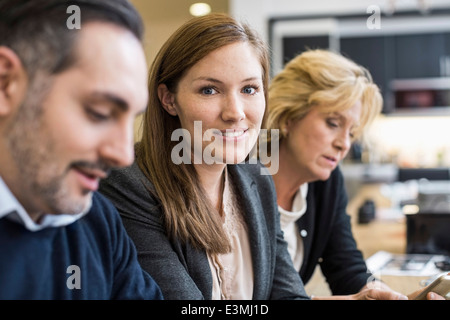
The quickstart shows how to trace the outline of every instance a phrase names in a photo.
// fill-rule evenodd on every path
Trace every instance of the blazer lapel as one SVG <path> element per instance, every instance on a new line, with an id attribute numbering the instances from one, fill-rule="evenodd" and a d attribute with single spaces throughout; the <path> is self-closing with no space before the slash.
<path id="1" fill-rule="evenodd" d="M 247 226 L 252 254 L 252 260 L 254 275 L 254 284 L 253 299 L 262 299 L 267 296 L 267 292 L 270 288 L 269 284 L 264 280 L 268 277 L 262 277 L 270 273 L 269 266 L 263 257 L 271 256 L 271 248 L 269 240 L 269 236 L 264 222 L 265 220 L 261 199 L 256 187 L 255 181 L 242 170 L 240 170 L 239 165 L 228 165 L 231 179 L 236 189 Z"/>
<path id="2" fill-rule="evenodd" d="M 305 230 L 307 232 L 307 236 L 302 238 L 303 242 L 304 252 L 303 263 L 300 272 L 301 277 L 304 279 L 311 271 L 312 265 L 307 262 L 311 260 L 310 256 L 313 244 L 312 242 L 314 233 L 315 226 L 316 210 L 316 203 L 314 199 L 315 190 L 314 189 L 315 185 L 310 183 L 308 186 L 307 203 L 307 208 L 305 214 L 296 222 L 298 227 L 299 231 Z M 313 267 L 315 270 L 315 263 Z"/>

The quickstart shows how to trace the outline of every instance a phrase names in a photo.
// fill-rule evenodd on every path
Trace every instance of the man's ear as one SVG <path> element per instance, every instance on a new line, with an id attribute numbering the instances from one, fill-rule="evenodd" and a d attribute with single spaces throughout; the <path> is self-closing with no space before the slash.
<path id="1" fill-rule="evenodd" d="M 158 87 L 158 96 L 164 109 L 171 115 L 175 116 L 177 115 L 177 111 L 175 107 L 175 99 L 173 93 L 171 93 L 165 84 L 160 84 Z"/>
<path id="2" fill-rule="evenodd" d="M 7 47 L 3 46 L 0 46 L 0 116 L 10 113 L 13 108 L 19 104 L 20 104 L 25 94 L 27 79 L 26 73 L 20 60 L 16 53 Z"/>

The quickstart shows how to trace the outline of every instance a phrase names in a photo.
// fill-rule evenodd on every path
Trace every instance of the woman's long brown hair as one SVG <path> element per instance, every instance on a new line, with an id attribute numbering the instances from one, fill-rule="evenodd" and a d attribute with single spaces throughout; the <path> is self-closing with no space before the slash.
<path id="1" fill-rule="evenodd" d="M 178 83 L 183 75 L 195 64 L 211 52 L 226 45 L 238 42 L 247 42 L 252 46 L 259 57 L 263 72 L 262 76 L 264 87 L 264 93 L 267 101 L 268 76 L 269 60 L 266 46 L 259 36 L 246 25 L 239 23 L 229 15 L 217 13 L 191 19 L 183 25 L 165 42 L 152 63 L 149 76 L 149 104 L 143 119 L 142 140 L 136 145 L 136 152 L 137 162 L 143 172 L 154 185 L 155 190 L 150 191 L 159 201 L 164 214 L 164 222 L 167 234 L 172 240 L 190 244 L 197 248 L 212 254 L 225 253 L 230 251 L 230 245 L 227 237 L 222 227 L 220 216 L 215 208 L 208 199 L 192 164 L 174 164 L 171 158 L 171 152 L 177 142 L 171 141 L 172 132 L 181 127 L 178 117 L 169 115 L 163 108 L 159 99 L 157 89 L 160 84 L 165 84 L 171 92 L 176 92 Z"/>

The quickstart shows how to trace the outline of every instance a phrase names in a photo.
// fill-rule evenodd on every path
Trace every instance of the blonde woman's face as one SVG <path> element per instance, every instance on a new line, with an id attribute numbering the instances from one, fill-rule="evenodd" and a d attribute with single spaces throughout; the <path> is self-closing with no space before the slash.
<path id="1" fill-rule="evenodd" d="M 182 128 L 189 132 L 193 143 L 192 148 L 195 155 L 194 163 L 235 163 L 243 162 L 257 141 L 265 108 L 265 100 L 262 76 L 262 67 L 259 59 L 254 50 L 248 43 L 238 42 L 220 48 L 212 52 L 198 62 L 181 78 L 174 96 L 174 107 L 173 112 L 180 120 Z"/>
<path id="2" fill-rule="evenodd" d="M 351 146 L 354 128 L 358 125 L 361 115 L 361 104 L 359 101 L 350 108 L 344 111 L 339 112 L 327 113 L 320 112 L 318 107 L 313 107 L 306 116 L 300 120 L 289 122 L 287 127 L 288 131 L 288 135 L 280 146 L 280 153 L 294 170 L 300 175 L 305 182 L 309 182 L 328 179 L 332 171 L 336 168 L 338 164 L 347 154 Z"/>

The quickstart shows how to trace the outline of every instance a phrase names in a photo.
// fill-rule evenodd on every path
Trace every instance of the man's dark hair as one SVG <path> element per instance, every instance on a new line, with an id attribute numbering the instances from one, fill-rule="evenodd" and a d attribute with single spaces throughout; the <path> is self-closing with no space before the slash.
<path id="1" fill-rule="evenodd" d="M 74 46 L 79 30 L 68 28 L 67 21 L 71 15 L 71 11 L 67 12 L 67 8 L 72 5 L 76 5 L 80 10 L 81 29 L 85 23 L 96 21 L 113 23 L 130 31 L 142 42 L 144 28 L 142 20 L 138 12 L 128 0 L 31 0 L 0 0 L 0 46 L 10 47 L 19 56 L 29 76 L 32 80 L 38 71 L 44 71 L 51 75 L 62 72 L 75 63 Z"/>

